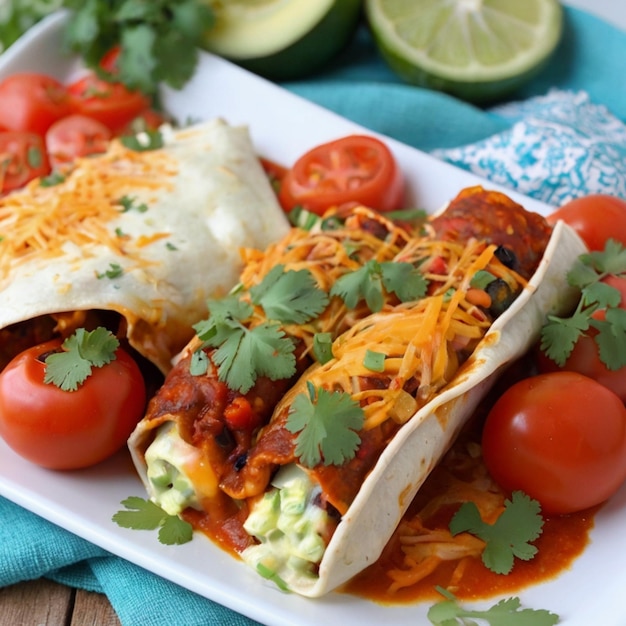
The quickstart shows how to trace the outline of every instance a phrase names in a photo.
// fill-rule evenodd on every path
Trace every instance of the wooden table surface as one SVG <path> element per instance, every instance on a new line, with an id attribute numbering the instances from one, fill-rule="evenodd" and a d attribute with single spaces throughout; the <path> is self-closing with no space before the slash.
<path id="1" fill-rule="evenodd" d="M 119 620 L 105 596 L 97 593 L 73 589 L 45 579 L 25 582 L 0 589 L 0 625 L 12 626 L 121 626 Z"/>

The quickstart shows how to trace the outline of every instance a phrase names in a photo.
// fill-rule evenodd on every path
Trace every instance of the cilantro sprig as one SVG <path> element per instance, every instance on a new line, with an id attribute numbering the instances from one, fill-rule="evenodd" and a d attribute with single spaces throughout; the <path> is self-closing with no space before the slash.
<path id="1" fill-rule="evenodd" d="M 269 319 L 278 320 L 285 324 L 303 324 L 319 315 L 327 307 L 329 299 L 327 294 L 318 288 L 314 277 L 308 270 L 290 271 L 284 271 L 284 266 L 278 264 L 267 274 L 261 284 L 250 289 L 253 303 L 261 306 Z"/>
<path id="2" fill-rule="evenodd" d="M 45 360 L 44 384 L 53 384 L 65 391 L 72 392 L 77 390 L 87 379 L 91 374 L 94 367 L 99 368 L 104 366 L 116 359 L 115 353 L 119 345 L 119 341 L 110 331 L 103 327 L 99 327 L 90 332 L 80 328 L 63 342 L 62 351 L 48 354 Z"/>
<path id="3" fill-rule="evenodd" d="M 176 89 L 180 88 L 192 77 L 197 64 L 204 34 L 214 24 L 214 15 L 209 3 L 192 0 L 152 0 L 148 3 L 135 0 L 64 0 L 63 5 L 70 10 L 70 18 L 65 34 L 65 45 L 71 50 L 81 55 L 87 66 L 102 72 L 98 63 L 108 51 L 117 45 L 121 46 L 116 79 L 147 94 L 155 94 L 159 83 L 163 82 Z"/>
<path id="4" fill-rule="evenodd" d="M 210 317 L 192 326 L 204 345 L 192 355 L 191 372 L 195 375 L 203 375 L 207 370 L 209 362 L 203 350 L 208 347 L 215 348 L 211 358 L 218 371 L 218 378 L 228 385 L 230 389 L 245 393 L 251 389 L 260 375 L 273 380 L 290 378 L 296 372 L 295 341 L 286 334 L 283 325 L 306 323 L 319 315 L 328 304 L 328 295 L 318 287 L 311 273 L 307 270 L 285 270 L 284 265 L 277 265 L 264 278 L 260 284 L 250 289 L 251 304 L 242 298 L 244 294 L 232 294 L 224 299 L 208 301 Z M 252 325 L 255 313 L 254 305 L 262 307 L 267 319 Z"/>
<path id="5" fill-rule="evenodd" d="M 522 492 L 514 491 L 510 500 L 505 500 L 505 509 L 493 524 L 483 522 L 475 502 L 465 502 L 453 517 L 449 525 L 450 531 L 454 535 L 464 532 L 470 532 L 487 543 L 482 555 L 482 561 L 487 568 L 498 574 L 508 574 L 512 570 L 515 557 L 524 560 L 530 560 L 537 554 L 537 548 L 529 542 L 536 540 L 542 532 L 544 521 L 540 513 L 540 504 Z"/>
<path id="6" fill-rule="evenodd" d="M 568 273 L 567 278 L 570 285 L 580 289 L 581 295 L 575 311 L 568 317 L 549 316 L 541 331 L 540 349 L 559 366 L 563 366 L 571 354 L 580 337 L 593 333 L 598 349 L 599 358 L 611 371 L 626 366 L 626 311 L 621 308 L 621 294 L 619 290 L 604 281 L 609 277 L 626 278 L 626 250 L 622 244 L 609 238 L 603 251 L 595 251 L 581 255 Z M 605 311 L 605 315 L 598 315 L 601 311 Z"/>
<path id="7" fill-rule="evenodd" d="M 193 534 L 192 525 L 176 516 L 168 514 L 160 507 L 151 501 L 135 496 L 131 496 L 120 503 L 127 509 L 119 511 L 113 515 L 112 520 L 121 527 L 136 530 L 154 530 L 159 529 L 158 538 L 161 543 L 168 545 L 179 545 L 191 541 Z"/>
<path id="8" fill-rule="evenodd" d="M 353 458 L 360 444 L 360 437 L 358 431 L 362 428 L 364 421 L 364 411 L 346 392 L 331 392 L 323 388 L 316 389 L 312 383 L 307 381 L 307 393 L 302 393 L 295 397 L 285 427 L 293 434 L 297 433 L 295 453 L 305 467 L 313 468 L 321 462 L 325 465 L 340 465 Z"/>
<path id="9" fill-rule="evenodd" d="M 466 626 L 478 624 L 474 620 L 478 619 L 483 620 L 491 626 L 553 626 L 559 622 L 559 616 L 544 609 L 537 610 L 528 608 L 522 608 L 520 599 L 516 597 L 501 600 L 496 604 L 485 610 L 468 609 L 461 606 L 454 594 L 437 585 L 437 590 L 445 599 L 430 607 L 427 617 L 434 626 Z"/>
<path id="10" fill-rule="evenodd" d="M 403 302 L 417 299 L 423 297 L 426 293 L 428 281 L 418 269 L 410 263 L 398 262 L 379 262 L 372 259 L 359 268 L 340 277 L 331 288 L 330 294 L 341 297 L 349 309 L 353 309 L 364 299 L 371 312 L 378 312 L 383 308 L 385 291 L 394 294 Z"/>

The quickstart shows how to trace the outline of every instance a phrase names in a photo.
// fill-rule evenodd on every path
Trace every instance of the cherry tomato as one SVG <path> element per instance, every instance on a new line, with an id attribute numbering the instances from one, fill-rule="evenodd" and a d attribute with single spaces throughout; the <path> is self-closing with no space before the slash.
<path id="1" fill-rule="evenodd" d="M 567 514 L 597 505 L 609 498 L 622 484 L 626 478 L 626 407 L 614 393 L 594 380 L 575 372 L 557 372 L 534 376 L 520 381 L 505 391 L 489 412 L 484 427 L 482 439 L 484 461 L 493 478 L 507 491 L 521 490 L 541 503 L 543 511 L 548 514 Z"/>
<path id="2" fill-rule="evenodd" d="M 0 83 L 0 119 L 3 126 L 10 130 L 36 133 L 43 136 L 52 123 L 70 113 L 70 102 L 66 87 L 54 78 L 46 75 L 34 73 L 20 73 L 9 76 Z"/>
<path id="3" fill-rule="evenodd" d="M 105 152 L 112 136 L 111 132 L 104 124 L 86 116 L 74 114 L 63 118 L 54 123 L 47 132 L 45 137 L 48 154 L 53 168 L 60 168 L 72 162 L 75 158 Z"/>
<path id="4" fill-rule="evenodd" d="M 21 187 L 34 178 L 47 175 L 51 170 L 42 137 L 34 133 L 11 131 L 0 132 L 0 182 L 2 192 L 5 193 Z"/>
<path id="5" fill-rule="evenodd" d="M 612 238 L 626 246 L 626 201 L 614 196 L 599 194 L 594 194 L 572 200 L 561 207 L 548 216 L 548 221 L 553 224 L 560 219 L 570 225 L 580 236 L 590 250 L 603 250 L 607 239 Z"/>
<path id="6" fill-rule="evenodd" d="M 55 340 L 29 348 L 13 359 L 0 374 L 0 435 L 15 452 L 34 463 L 47 468 L 60 470 L 83 468 L 102 461 L 124 446 L 128 437 L 143 414 L 146 400 L 145 384 L 138 366 L 129 354 L 120 347 L 116 352 L 116 359 L 101 368 L 94 367 L 92 373 L 75 392 L 64 391 L 52 384 L 44 384 L 45 366 L 45 355 L 59 348 L 61 341 Z"/>
<path id="7" fill-rule="evenodd" d="M 140 92 L 127 89 L 122 83 L 110 82 L 101 79 L 93 73 L 89 73 L 70 85 L 68 89 L 73 112 L 98 120 L 115 133 L 119 132 L 136 117 L 150 106 L 150 99 Z"/>
<path id="8" fill-rule="evenodd" d="M 296 205 L 321 215 L 329 208 L 355 201 L 381 211 L 397 210 L 403 208 L 405 188 L 403 175 L 388 147 L 376 138 L 362 135 L 351 135 L 316 147 L 300 157 L 283 178 L 279 195 L 279 199 L 284 210 L 290 212 Z"/>

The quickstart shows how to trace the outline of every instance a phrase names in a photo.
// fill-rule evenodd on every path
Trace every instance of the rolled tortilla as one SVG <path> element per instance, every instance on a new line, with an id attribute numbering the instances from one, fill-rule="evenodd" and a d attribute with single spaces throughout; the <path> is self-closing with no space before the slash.
<path id="1" fill-rule="evenodd" d="M 311 597 L 319 597 L 343 584 L 378 558 L 419 488 L 453 442 L 462 427 L 503 369 L 526 352 L 535 342 L 547 314 L 559 314 L 571 309 L 578 295 L 567 285 L 566 274 L 573 262 L 585 249 L 580 239 L 568 226 L 558 223 L 540 265 L 530 281 L 508 310 L 488 326 L 469 357 L 455 373 L 452 379 L 428 391 L 427 401 L 400 426 L 388 419 L 389 427 L 362 431 L 362 448 L 379 448 L 382 453 L 354 459 L 337 468 L 321 463 L 312 468 L 303 465 L 295 451 L 294 435 L 284 428 L 295 399 L 307 393 L 306 385 L 311 382 L 315 388 L 339 389 L 344 365 L 356 363 L 353 350 L 362 358 L 363 344 L 356 333 L 362 330 L 379 339 L 385 328 L 389 337 L 397 336 L 397 325 L 416 326 L 410 331 L 417 333 L 424 316 L 419 308 L 395 314 L 397 321 L 381 314 L 366 329 L 355 327 L 339 351 L 339 357 L 326 368 L 336 371 L 328 377 L 319 374 L 325 366 L 316 365 L 306 372 L 277 407 L 271 422 L 248 457 L 256 474 L 264 464 L 254 467 L 256 454 L 273 467 L 273 482 L 251 506 L 251 512 L 244 526 L 254 532 L 259 528 L 258 519 L 268 518 L 266 501 L 275 498 L 282 503 L 285 487 L 289 498 L 294 489 L 310 489 L 306 515 L 311 519 L 315 503 L 329 502 L 341 515 L 324 550 L 310 551 L 318 559 L 311 568 L 304 566 L 301 546 L 287 549 L 284 545 L 285 526 L 284 515 L 275 525 L 265 522 L 260 525 L 259 544 L 241 552 L 244 560 L 265 575 L 280 581 L 292 591 Z M 334 528 L 334 515 L 316 521 L 320 538 L 328 535 L 325 523 Z M 372 349 L 385 351 L 389 343 L 371 343 Z M 294 468 L 308 476 L 308 481 L 299 480 Z M 278 534 L 278 550 L 269 547 Z M 281 451 L 279 455 L 268 453 L 264 448 Z M 300 527 L 311 526 L 310 521 L 300 522 Z M 307 531 L 306 542 L 311 543 L 311 532 Z M 293 520 L 288 526 L 297 528 L 298 522 Z M 371 398 L 385 397 L 374 393 Z"/>
<path id="2" fill-rule="evenodd" d="M 547 314 L 565 312 L 577 297 L 565 278 L 568 270 L 585 246 L 572 230 L 559 222 L 545 247 L 547 232 L 541 221 L 514 205 L 521 218 L 514 223 L 524 228 L 524 236 L 509 242 L 519 250 L 523 273 L 529 272 L 529 281 L 519 274 L 517 297 L 496 320 L 480 325 L 479 334 L 446 333 L 442 354 L 462 355 L 458 363 L 438 369 L 444 374 L 427 380 L 408 358 L 403 376 L 394 371 L 395 382 L 381 378 L 381 389 L 389 390 L 400 381 L 397 397 L 379 411 L 393 427 L 371 428 L 361 435 L 361 447 L 353 460 L 337 468 L 303 465 L 296 449 L 296 433 L 284 427 L 297 397 L 324 386 L 329 393 L 350 386 L 350 379 L 365 376 L 360 368 L 365 350 L 394 350 L 386 356 L 402 362 L 421 333 L 425 342 L 439 330 L 451 329 L 450 318 L 439 328 L 439 320 L 455 314 L 448 300 L 464 299 L 469 287 L 466 280 L 474 270 L 493 269 L 482 264 L 483 254 L 494 252 L 500 231 L 509 233 L 505 207 L 513 203 L 499 195 L 475 189 L 463 191 L 457 200 L 489 201 L 491 226 L 496 244 L 479 246 L 469 261 L 471 270 L 455 283 L 442 282 L 423 302 L 393 304 L 374 314 L 352 322 L 352 327 L 335 340 L 335 359 L 323 365 L 313 364 L 280 400 L 267 427 L 212 467 L 210 457 L 225 443 L 217 436 L 205 436 L 210 423 L 204 417 L 217 406 L 210 393 L 199 400 L 203 407 L 191 415 L 188 404 L 168 402 L 174 396 L 198 399 L 187 363 L 169 387 L 167 379 L 158 402 L 164 409 L 151 413 L 139 425 L 128 443 L 137 468 L 153 500 L 207 530 L 218 542 L 220 529 L 228 528 L 227 544 L 263 575 L 302 595 L 316 597 L 331 591 L 376 560 L 421 484 L 449 446 L 499 373 L 533 344 Z M 469 205 L 462 218 L 446 210 L 425 226 L 437 237 L 457 242 L 466 238 L 461 227 L 466 221 L 480 220 Z M 421 264 L 420 241 L 408 243 L 395 259 Z M 534 230 L 533 223 L 543 232 L 536 243 L 541 251 L 537 262 L 525 265 L 536 251 L 522 255 Z M 285 548 L 283 537 L 295 529 L 297 549 Z M 414 394 L 404 393 L 406 381 L 416 381 L 425 387 Z M 471 237 L 459 247 L 472 251 L 477 241 Z M 375 384 L 364 404 L 377 402 Z M 461 324 L 470 310 L 457 307 Z M 235 538 L 232 529 L 242 527 L 245 531 Z M 357 387 L 354 394 L 360 403 L 364 398 Z M 302 498 L 302 485 L 311 492 Z M 271 537 L 276 537 L 277 550 L 273 550 Z M 423 310 L 434 306 L 438 314 Z M 285 506 L 286 516 L 277 515 Z M 305 474 L 308 484 L 298 480 Z"/>
<path id="3" fill-rule="evenodd" d="M 84 317 L 75 313 L 97 310 L 118 313 L 125 321 L 127 339 L 135 349 L 165 373 L 171 368 L 171 360 L 194 334 L 190 325 L 206 314 L 206 299 L 227 293 L 236 282 L 243 265 L 240 253 L 242 248 L 264 248 L 287 232 L 289 225 L 257 158 L 247 129 L 216 120 L 180 130 L 163 128 L 163 148 L 141 151 L 131 150 L 115 140 L 106 154 L 81 159 L 63 181 L 47 187 L 35 180 L 27 188 L 0 199 L 0 334 L 4 345 L 13 341 L 9 327 L 24 322 L 47 316 L 57 315 L 57 328 L 84 322 Z"/>

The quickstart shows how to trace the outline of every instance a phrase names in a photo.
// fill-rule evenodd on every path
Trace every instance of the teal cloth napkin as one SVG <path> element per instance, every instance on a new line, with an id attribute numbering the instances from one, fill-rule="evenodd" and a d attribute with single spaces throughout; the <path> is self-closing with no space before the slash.
<path id="1" fill-rule="evenodd" d="M 567 141 L 580 130 L 575 119 L 563 117 L 562 107 L 548 110 L 545 98 L 560 94 L 573 116 L 582 107 L 596 125 L 587 126 L 587 136 L 575 136 L 571 143 L 577 148 L 598 135 L 595 171 L 605 171 L 612 164 L 605 161 L 611 149 L 625 161 L 626 137 L 621 126 L 626 122 L 626 85 L 623 62 L 626 57 L 626 33 L 582 11 L 566 8 L 565 36 L 551 65 L 501 107 L 486 109 L 472 106 L 445 95 L 402 84 L 388 69 L 378 55 L 366 29 L 359 31 L 352 44 L 330 69 L 305 81 L 284 84 L 288 89 L 367 127 L 472 170 L 495 180 L 511 147 L 516 167 L 531 166 L 534 153 L 532 149 L 519 158 L 519 146 L 529 145 L 527 131 L 533 132 L 535 147 L 543 145 L 542 129 Z M 246 626 L 255 622 L 116 557 L 0 497 L 0 587 L 43 576 L 77 587 L 106 593 L 124 626 L 203 626 L 212 624 Z M 533 184 L 527 192 L 543 198 L 548 188 L 548 200 L 583 193 L 594 189 L 585 178 L 551 181 L 536 177 L 529 177 Z M 606 116 L 610 116 L 611 130 L 601 136 L 596 134 Z M 623 184 L 625 174 L 612 168 L 613 185 Z M 492 147 L 499 148 L 498 159 L 493 156 Z M 548 153 L 549 158 L 557 159 L 553 151 Z M 484 155 L 492 155 L 491 165 Z"/>

